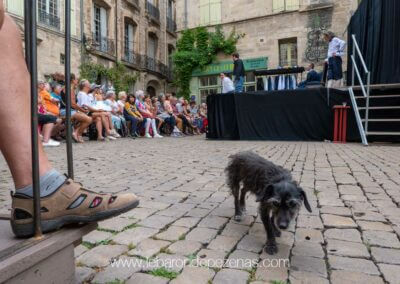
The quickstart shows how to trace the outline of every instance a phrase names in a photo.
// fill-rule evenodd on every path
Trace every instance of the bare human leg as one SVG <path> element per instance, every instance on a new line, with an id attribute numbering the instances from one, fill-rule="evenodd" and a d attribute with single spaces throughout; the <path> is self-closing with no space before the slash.
<path id="1" fill-rule="evenodd" d="M 19 30 L 10 17 L 6 15 L 4 21 L 2 29 L 0 31 L 0 66 L 7 66 L 7 68 L 0 68 L 0 127 L 2 130 L 0 133 L 0 149 L 4 156 L 10 168 L 16 188 L 21 188 L 26 186 L 32 184 L 31 153 L 31 135 L 30 112 L 30 78 L 23 55 L 20 34 Z M 39 153 L 40 175 L 46 174 L 52 168 L 42 148 L 41 143 L 39 143 Z M 10 105 L 8 94 L 13 93 L 13 103 Z"/>
<path id="2" fill-rule="evenodd" d="M 34 235 L 32 187 L 31 130 L 30 95 L 30 79 L 23 55 L 19 29 L 9 16 L 5 16 L 0 32 L 0 66 L 7 66 L 7 68 L 0 68 L 0 129 L 0 150 L 4 156 L 11 171 L 16 188 L 20 188 L 12 196 L 11 226 L 16 237 L 29 237 Z M 56 179 L 63 177 L 57 171 L 53 170 L 39 142 L 39 152 L 40 184 L 41 206 L 47 210 L 41 211 L 41 226 L 44 233 L 57 229 L 69 223 L 93 222 L 108 218 L 125 212 L 137 206 L 139 201 L 135 195 L 130 193 L 120 194 L 99 194 L 86 190 L 79 184 L 70 179 L 63 178 L 60 185 L 55 186 Z M 0 1 L 0 25 L 3 20 L 2 5 L 3 1 Z M 9 93 L 13 94 L 13 104 L 9 103 Z M 50 194 L 42 194 L 42 190 L 46 193 L 55 188 Z M 78 197 L 87 196 L 77 203 Z M 74 208 L 64 209 L 69 207 L 74 202 Z M 96 204 L 94 210 L 92 204 Z"/>

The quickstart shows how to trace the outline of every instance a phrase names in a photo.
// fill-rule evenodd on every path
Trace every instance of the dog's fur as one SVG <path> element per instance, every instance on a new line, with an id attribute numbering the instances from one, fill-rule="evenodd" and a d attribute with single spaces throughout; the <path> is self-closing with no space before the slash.
<path id="1" fill-rule="evenodd" d="M 260 202 L 259 209 L 260 215 L 266 231 L 267 236 L 267 240 L 265 249 L 268 254 L 274 254 L 278 252 L 275 237 L 280 237 L 281 233 L 279 229 L 287 229 L 291 221 L 297 214 L 303 201 L 307 210 L 311 213 L 311 208 L 307 199 L 306 193 L 297 184 L 293 179 L 289 171 L 272 163 L 252 152 L 243 152 L 230 156 L 231 160 L 225 170 L 227 177 L 227 183 L 231 190 L 235 201 L 235 221 L 241 221 L 245 208 L 245 201 L 247 191 L 255 194 L 257 202 Z M 242 188 L 239 187 L 242 183 Z"/>

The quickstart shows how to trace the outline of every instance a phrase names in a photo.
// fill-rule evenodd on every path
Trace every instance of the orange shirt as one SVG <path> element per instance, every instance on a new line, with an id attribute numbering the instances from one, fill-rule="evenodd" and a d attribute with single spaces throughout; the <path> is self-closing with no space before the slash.
<path id="1" fill-rule="evenodd" d="M 58 104 L 52 102 L 52 98 L 50 94 L 50 93 L 45 90 L 41 90 L 39 94 L 41 97 L 43 103 L 47 111 L 48 112 L 56 116 L 59 116 L 60 111 L 58 105 Z"/>

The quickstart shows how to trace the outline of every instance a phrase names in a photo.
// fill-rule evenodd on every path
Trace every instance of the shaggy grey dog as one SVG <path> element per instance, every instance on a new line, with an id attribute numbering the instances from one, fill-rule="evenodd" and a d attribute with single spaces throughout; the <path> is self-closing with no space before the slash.
<path id="1" fill-rule="evenodd" d="M 230 156 L 231 160 L 225 170 L 227 177 L 227 183 L 231 190 L 235 201 L 235 221 L 241 221 L 245 208 L 246 193 L 250 192 L 256 195 L 256 202 L 260 202 L 259 209 L 260 215 L 266 231 L 267 239 L 265 249 L 268 254 L 274 254 L 278 252 L 275 237 L 280 237 L 281 233 L 279 229 L 287 229 L 291 221 L 297 214 L 303 201 L 307 211 L 312 212 L 306 194 L 293 179 L 289 171 L 267 160 L 252 152 L 240 152 L 240 153 Z"/>

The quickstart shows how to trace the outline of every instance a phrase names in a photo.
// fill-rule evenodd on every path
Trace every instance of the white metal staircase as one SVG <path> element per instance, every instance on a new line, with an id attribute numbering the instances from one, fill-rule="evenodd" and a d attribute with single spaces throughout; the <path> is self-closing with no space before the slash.
<path id="1" fill-rule="evenodd" d="M 400 104 L 395 104 L 387 102 L 387 100 L 399 99 L 400 103 L 400 92 L 395 94 L 385 95 L 374 94 L 370 82 L 371 73 L 367 67 L 358 45 L 355 35 L 352 35 L 353 49 L 351 57 L 352 63 L 352 84 L 349 88 L 349 92 L 351 100 L 362 142 L 364 145 L 368 145 L 367 136 L 400 136 Z M 368 82 L 364 83 L 361 73 L 356 60 L 356 54 L 359 58 L 364 72 Z M 355 76 L 356 74 L 360 84 L 360 86 L 355 86 Z M 382 130 L 389 124 L 391 124 L 390 131 Z M 382 87 L 390 85 L 379 85 Z M 392 118 L 389 114 L 393 114 Z"/>

